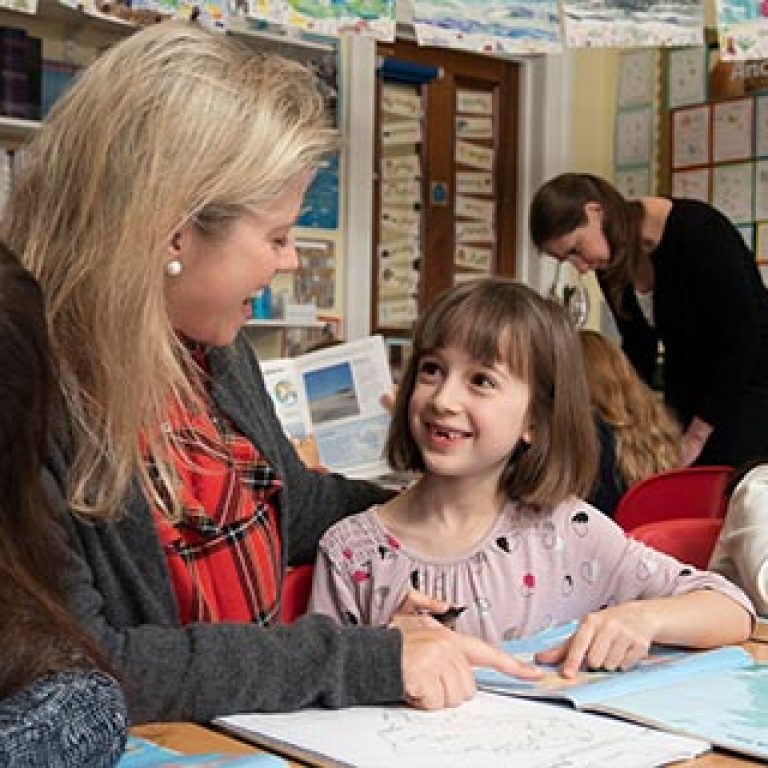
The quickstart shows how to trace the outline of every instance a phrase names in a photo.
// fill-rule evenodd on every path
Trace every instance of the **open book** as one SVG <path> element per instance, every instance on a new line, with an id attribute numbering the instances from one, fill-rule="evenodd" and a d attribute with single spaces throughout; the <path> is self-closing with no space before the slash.
<path id="1" fill-rule="evenodd" d="M 382 336 L 373 336 L 364 339 L 343 343 L 291 358 L 262 361 L 261 366 L 267 387 L 286 435 L 300 439 L 312 434 L 317 441 L 320 463 L 331 471 L 341 472 L 347 476 L 381 480 L 392 472 L 382 456 L 391 415 L 379 402 L 382 395 L 391 392 L 393 384 Z"/>
<path id="2" fill-rule="evenodd" d="M 476 681 L 483 690 L 514 696 L 567 701 L 580 710 L 610 714 L 672 732 L 706 739 L 718 746 L 764 759 L 768 757 L 768 665 L 755 664 L 747 651 L 736 645 L 708 651 L 691 651 L 654 647 L 648 659 L 632 670 L 625 672 L 584 672 L 573 679 L 563 679 L 554 668 L 542 679 L 531 682 L 508 677 L 491 669 L 476 669 Z M 503 644 L 504 649 L 516 655 L 525 657 L 562 643 L 576 628 L 574 622 L 519 641 L 508 641 Z"/>
<path id="3" fill-rule="evenodd" d="M 233 715 L 216 719 L 215 724 L 257 744 L 313 766 L 356 768 L 498 768 L 505 765 L 531 768 L 616 766 L 622 768 L 646 768 L 696 756 L 711 747 L 703 740 L 666 733 L 627 722 L 544 703 L 480 692 L 462 706 L 436 711 L 423 711 L 400 705 L 354 707 L 340 710 L 307 709 L 291 713 Z"/>

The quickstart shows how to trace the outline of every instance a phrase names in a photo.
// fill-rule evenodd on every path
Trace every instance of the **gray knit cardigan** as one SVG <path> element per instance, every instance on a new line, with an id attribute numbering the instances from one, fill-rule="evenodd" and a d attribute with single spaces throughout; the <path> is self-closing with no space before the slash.
<path id="1" fill-rule="evenodd" d="M 311 705 L 337 707 L 398 701 L 402 698 L 401 637 L 397 629 L 341 627 L 325 616 L 307 616 L 290 626 L 261 627 L 254 624 L 192 624 L 181 627 L 172 585 L 148 505 L 136 483 L 113 521 L 87 523 L 68 513 L 64 502 L 71 448 L 62 428 L 54 441 L 44 480 L 67 538 L 67 557 L 60 576 L 72 611 L 103 648 L 122 676 L 132 723 L 160 720 L 206 721 L 217 716 L 246 711 L 288 711 Z M 209 357 L 214 401 L 259 450 L 284 482 L 278 507 L 284 563 L 295 564 L 313 561 L 320 536 L 335 520 L 387 499 L 391 494 L 370 484 L 307 471 L 285 438 L 264 385 L 259 366 L 247 341 L 242 337 L 231 347 L 212 350 Z"/>

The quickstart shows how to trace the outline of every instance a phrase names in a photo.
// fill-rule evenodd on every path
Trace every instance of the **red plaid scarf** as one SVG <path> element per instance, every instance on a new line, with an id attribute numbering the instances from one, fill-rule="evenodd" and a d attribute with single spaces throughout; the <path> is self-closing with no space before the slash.
<path id="1" fill-rule="evenodd" d="M 272 624 L 278 618 L 281 569 L 281 551 L 276 509 L 281 482 L 253 445 L 209 402 L 210 413 L 196 415 L 176 411 L 166 426 L 175 432 L 177 443 L 185 453 L 174 461 L 180 484 L 181 520 L 173 525 L 157 507 L 153 511 L 155 523 L 166 557 L 183 625 L 192 622 L 255 622 L 262 625 Z"/>

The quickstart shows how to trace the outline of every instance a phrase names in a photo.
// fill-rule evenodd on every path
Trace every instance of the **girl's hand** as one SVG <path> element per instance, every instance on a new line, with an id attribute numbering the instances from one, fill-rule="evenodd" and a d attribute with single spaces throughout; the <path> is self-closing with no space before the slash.
<path id="1" fill-rule="evenodd" d="M 448 629 L 429 616 L 401 616 L 394 618 L 390 626 L 399 629 L 403 636 L 402 653 L 402 672 L 405 700 L 414 707 L 431 710 L 455 706 L 473 697 L 476 689 L 473 671 L 474 666 L 492 667 L 505 674 L 526 679 L 535 679 L 542 676 L 542 671 L 520 661 L 477 638 L 466 636 Z"/>
<path id="2" fill-rule="evenodd" d="M 561 675 L 568 678 L 575 677 L 583 665 L 592 670 L 602 669 L 607 671 L 628 670 L 648 655 L 651 643 L 655 636 L 655 631 L 651 617 L 639 600 L 588 614 L 582 621 L 578 629 L 564 644 L 536 655 L 536 662 L 551 664 L 560 664 Z"/>

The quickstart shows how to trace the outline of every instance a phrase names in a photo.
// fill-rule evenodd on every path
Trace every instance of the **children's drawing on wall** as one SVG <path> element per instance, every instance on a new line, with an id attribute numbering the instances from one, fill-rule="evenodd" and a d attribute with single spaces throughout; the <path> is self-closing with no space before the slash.
<path id="1" fill-rule="evenodd" d="M 563 11 L 566 43 L 567 47 L 630 47 L 703 45 L 703 10 L 701 1 L 687 2 L 683 0 L 668 2 L 664 0 L 605 0 L 598 2 L 591 0 L 564 0 Z"/>
<path id="2" fill-rule="evenodd" d="M 543 53 L 558 53 L 562 49 L 558 11 L 556 0 L 530 0 L 526 2 L 511 2 L 507 0 L 413 0 L 414 28 L 419 45 L 425 45 L 460 49 L 486 53 L 502 52 L 520 54 Z"/>
<path id="3" fill-rule="evenodd" d="M 385 41 L 394 40 L 395 22 L 395 0 L 345 0 L 341 2 L 326 2 L 322 0 L 248 0 L 249 15 L 265 21 L 292 26 L 314 33 L 338 35 L 342 33 L 354 33 L 361 34 Z"/>
<path id="4" fill-rule="evenodd" d="M 723 61 L 762 59 L 768 57 L 768 4 L 763 0 L 721 0 L 717 3 L 719 44 L 720 54 Z"/>

